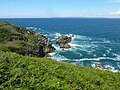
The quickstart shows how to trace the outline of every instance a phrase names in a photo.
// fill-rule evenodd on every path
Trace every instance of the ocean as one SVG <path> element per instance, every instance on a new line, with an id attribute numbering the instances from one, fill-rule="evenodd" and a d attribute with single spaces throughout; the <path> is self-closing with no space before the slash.
<path id="1" fill-rule="evenodd" d="M 9 18 L 5 19 L 5 18 L 1 20 L 5 20 L 13 24 L 21 26 L 25 26 L 25 27 L 37 32 L 38 33 L 42 33 L 47 37 L 53 42 L 53 46 L 57 49 L 56 50 L 54 53 L 50 53 L 51 57 L 52 58 L 59 61 L 69 62 L 69 63 L 78 65 L 86 67 L 95 67 L 96 60 L 97 62 L 98 60 L 101 64 L 101 67 L 109 69 L 111 71 L 116 72 L 120 72 L 120 19 L 100 18 Z M 55 43 L 55 42 L 59 35 L 61 35 L 62 34 L 73 34 L 74 36 L 74 37 L 71 43 L 70 42 L 71 48 L 69 49 L 61 50 Z"/>

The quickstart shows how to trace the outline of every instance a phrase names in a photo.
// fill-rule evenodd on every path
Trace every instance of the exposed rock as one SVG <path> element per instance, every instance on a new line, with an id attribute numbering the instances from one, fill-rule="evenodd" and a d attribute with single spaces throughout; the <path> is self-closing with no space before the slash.
<path id="1" fill-rule="evenodd" d="M 40 46 L 43 46 L 43 51 L 46 53 L 54 52 L 55 50 L 55 49 L 52 45 L 52 43 L 49 39 L 44 36 L 42 36 L 42 37 L 38 39 L 38 42 Z"/>
<path id="2" fill-rule="evenodd" d="M 67 35 L 63 35 L 59 36 L 56 42 L 56 45 L 57 43 L 60 47 L 60 48 L 64 49 L 65 48 L 71 48 L 71 46 L 69 44 L 72 40 L 73 35 L 69 34 L 65 34 Z"/>
<path id="3" fill-rule="evenodd" d="M 45 52 L 43 51 L 43 47 L 41 46 L 37 46 L 32 50 L 27 51 L 27 55 L 31 56 L 44 57 L 45 56 Z"/>
<path id="4" fill-rule="evenodd" d="M 71 46 L 67 43 L 62 43 L 58 45 L 61 47 L 59 48 L 71 48 Z"/>
<path id="5" fill-rule="evenodd" d="M 100 62 L 96 62 L 95 64 L 95 68 L 100 68 Z"/>
<path id="6" fill-rule="evenodd" d="M 25 36 L 18 34 L 14 34 L 10 35 L 9 39 L 12 40 L 21 40 L 28 41 L 28 37 L 27 39 Z"/>
<path id="7" fill-rule="evenodd" d="M 54 52 L 55 50 L 55 49 L 52 45 L 52 43 L 49 39 L 44 36 L 40 37 L 36 42 L 37 46 L 31 51 L 31 49 L 28 54 L 32 56 L 44 57 L 48 55 L 48 53 Z"/>

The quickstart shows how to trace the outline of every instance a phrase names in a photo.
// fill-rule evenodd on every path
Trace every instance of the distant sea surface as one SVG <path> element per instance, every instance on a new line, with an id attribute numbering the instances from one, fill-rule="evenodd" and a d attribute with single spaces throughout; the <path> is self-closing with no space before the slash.
<path id="1" fill-rule="evenodd" d="M 101 67 L 106 68 L 114 72 L 120 72 L 120 19 L 110 19 L 88 18 L 34 18 L 19 18 L 21 19 L 16 18 L 10 19 L 6 18 L 8 19 L 3 19 L 1 20 L 5 20 L 13 24 L 21 26 L 24 26 L 30 29 L 39 33 L 43 33 L 44 34 L 53 42 L 53 46 L 56 48 L 56 52 L 52 53 L 50 53 L 52 57 L 50 57 L 59 61 L 65 61 L 74 64 L 87 67 L 95 67 L 96 60 L 97 61 L 99 61 L 101 63 Z M 59 35 L 61 35 L 62 34 L 72 34 L 75 36 L 70 44 L 72 47 L 72 48 L 64 50 L 61 50 L 55 43 L 56 40 Z"/>

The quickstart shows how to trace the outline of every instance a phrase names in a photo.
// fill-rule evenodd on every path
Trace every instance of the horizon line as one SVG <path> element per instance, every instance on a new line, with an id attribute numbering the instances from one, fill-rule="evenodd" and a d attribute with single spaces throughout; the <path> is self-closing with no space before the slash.
<path id="1" fill-rule="evenodd" d="M 86 17 L 78 17 L 80 16 L 76 17 L 78 16 L 74 17 L 68 17 L 64 16 L 66 17 L 62 16 L 58 16 L 60 17 L 0 17 L 0 19 L 3 18 L 3 19 L 6 18 L 107 18 L 105 19 L 109 18 L 107 19 L 111 18 L 116 19 L 120 19 L 120 17 L 88 17 L 90 16 Z"/>
<path id="2" fill-rule="evenodd" d="M 40 19 L 44 18 L 42 19 L 47 18 L 52 18 L 50 19 L 54 18 L 52 19 L 59 18 L 57 19 L 61 18 L 68 19 L 66 18 L 70 19 L 69 18 L 73 19 L 71 18 L 75 19 L 76 18 L 77 19 L 82 18 L 80 19 L 84 18 L 83 19 L 87 18 L 90 19 L 91 18 L 92 19 L 96 18 L 97 19 L 120 19 L 120 17 L 0 17 L 0 19 L 20 19 L 24 18 L 28 19 L 26 18 L 31 19 L 29 18 L 33 19 L 42 18 Z"/>

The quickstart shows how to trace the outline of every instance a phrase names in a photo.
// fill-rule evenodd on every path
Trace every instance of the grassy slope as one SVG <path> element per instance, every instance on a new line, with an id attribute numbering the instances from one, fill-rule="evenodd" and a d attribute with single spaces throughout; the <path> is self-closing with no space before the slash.
<path id="1" fill-rule="evenodd" d="M 23 27 L 19 27 L 4 21 L 1 21 L 0 19 L 0 51 L 10 51 L 18 53 L 24 55 L 26 54 L 26 51 L 31 50 L 36 46 L 35 41 L 43 35 L 41 34 L 37 34 L 34 32 Z M 18 36 L 24 38 L 23 40 L 15 39 L 11 37 L 13 36 Z"/>
<path id="2" fill-rule="evenodd" d="M 0 88 L 2 89 L 15 90 L 13 89 L 22 90 L 59 90 L 57 89 L 63 90 L 82 90 L 80 89 L 87 90 L 120 90 L 120 73 L 113 73 L 109 71 L 103 71 L 95 69 L 89 68 L 85 68 L 70 64 L 62 62 L 57 62 L 57 61 L 45 58 L 40 58 L 24 56 L 19 55 L 14 53 L 8 52 L 0 52 Z"/>

